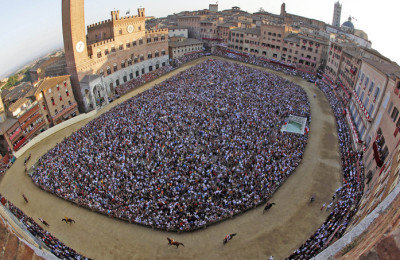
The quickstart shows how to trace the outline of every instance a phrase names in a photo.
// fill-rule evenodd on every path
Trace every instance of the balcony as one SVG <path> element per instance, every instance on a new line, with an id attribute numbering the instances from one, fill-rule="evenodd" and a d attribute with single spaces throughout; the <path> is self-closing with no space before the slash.
<path id="1" fill-rule="evenodd" d="M 18 143 L 17 141 L 17 143 L 13 148 L 14 151 L 16 151 L 25 143 L 26 139 L 24 136 Z"/>
<path id="2" fill-rule="evenodd" d="M 76 107 L 77 107 L 77 103 L 75 102 L 74 104 L 73 102 L 70 106 L 66 107 L 55 115 L 53 116 L 52 117 L 53 120 L 55 120 L 69 112 Z"/>
<path id="3" fill-rule="evenodd" d="M 374 140 L 373 144 L 374 158 L 378 167 L 382 167 L 382 166 L 384 162 L 382 158 L 378 149 L 378 146 L 376 142 Z"/>

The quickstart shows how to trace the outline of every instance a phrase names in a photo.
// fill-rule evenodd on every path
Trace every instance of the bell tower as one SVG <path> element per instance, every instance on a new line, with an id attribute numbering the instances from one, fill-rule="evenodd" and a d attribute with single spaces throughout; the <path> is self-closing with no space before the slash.
<path id="1" fill-rule="evenodd" d="M 71 76 L 71 84 L 74 94 L 79 106 L 82 107 L 83 102 L 83 98 L 80 87 L 78 73 L 78 68 L 80 64 L 88 58 L 84 13 L 84 0 L 62 0 L 62 17 L 63 35 L 65 55 L 68 71 Z"/>

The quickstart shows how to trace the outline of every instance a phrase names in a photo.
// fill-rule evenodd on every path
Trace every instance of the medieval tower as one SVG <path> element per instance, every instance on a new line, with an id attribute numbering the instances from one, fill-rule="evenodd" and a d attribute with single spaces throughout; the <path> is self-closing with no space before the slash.
<path id="1" fill-rule="evenodd" d="M 109 97 L 114 95 L 120 85 L 167 65 L 169 60 L 168 53 L 168 29 L 145 30 L 145 8 L 138 8 L 138 15 L 126 16 L 120 16 L 119 10 L 111 11 L 111 19 L 105 20 L 86 26 L 84 15 L 84 0 L 62 0 L 62 21 L 65 56 L 73 91 L 79 107 L 80 112 L 86 112 L 99 108 L 108 103 Z"/>
<path id="2" fill-rule="evenodd" d="M 62 0 L 62 21 L 65 55 L 68 71 L 72 78 L 70 78 L 73 91 L 79 107 L 81 108 L 83 104 L 83 98 L 81 92 L 77 69 L 77 65 L 85 61 L 88 57 L 88 56 L 85 27 L 84 10 L 84 0 Z"/>
<path id="3" fill-rule="evenodd" d="M 335 3 L 334 8 L 333 17 L 332 26 L 339 27 L 340 27 L 341 12 L 342 6 L 339 2 L 339 1 Z"/>

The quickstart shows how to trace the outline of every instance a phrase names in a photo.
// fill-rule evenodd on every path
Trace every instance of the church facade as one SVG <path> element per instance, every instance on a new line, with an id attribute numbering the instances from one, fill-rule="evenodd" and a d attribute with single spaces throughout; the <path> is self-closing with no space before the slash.
<path id="1" fill-rule="evenodd" d="M 87 112 L 100 107 L 108 102 L 108 97 L 114 94 L 115 88 L 117 86 L 168 64 L 168 29 L 146 31 L 145 26 L 145 8 L 138 8 L 138 15 L 121 17 L 119 11 L 111 11 L 111 19 L 88 25 L 85 29 L 84 8 L 84 0 L 62 0 L 62 20 L 65 55 L 68 71 L 71 76 L 71 83 L 75 97 L 81 112 Z"/>

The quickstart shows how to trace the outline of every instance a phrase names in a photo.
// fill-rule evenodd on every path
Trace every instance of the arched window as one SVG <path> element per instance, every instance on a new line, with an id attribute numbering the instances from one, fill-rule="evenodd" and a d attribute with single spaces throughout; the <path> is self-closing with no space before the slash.
<path id="1" fill-rule="evenodd" d="M 130 79 L 133 79 L 133 73 L 130 73 Z"/>
<path id="2" fill-rule="evenodd" d="M 126 82 L 127 82 L 127 76 L 123 76 L 123 81 Z"/>
<path id="3" fill-rule="evenodd" d="M 111 69 L 108 65 L 107 70 L 107 75 L 110 75 L 111 73 Z"/>
<path id="4" fill-rule="evenodd" d="M 148 59 L 151 59 L 152 57 L 152 53 L 150 51 L 148 54 Z"/>
<path id="5" fill-rule="evenodd" d="M 119 50 L 123 50 L 123 45 L 124 44 L 120 43 L 119 48 Z"/>
<path id="6" fill-rule="evenodd" d="M 114 63 L 113 68 L 114 72 L 116 72 L 118 70 L 117 65 L 118 64 Z"/>
<path id="7" fill-rule="evenodd" d="M 102 57 L 102 54 L 100 49 L 97 49 L 97 57 L 100 58 Z"/>
<path id="8" fill-rule="evenodd" d="M 128 59 L 128 66 L 132 65 L 132 59 Z"/>
<path id="9" fill-rule="evenodd" d="M 155 52 L 155 57 L 159 57 L 159 53 L 157 49 Z"/>
<path id="10" fill-rule="evenodd" d="M 125 68 L 125 60 L 122 60 L 121 63 L 121 68 Z"/>
<path id="11" fill-rule="evenodd" d="M 104 72 L 102 68 L 99 72 L 99 75 L 104 76 Z"/>
<path id="12" fill-rule="evenodd" d="M 107 47 L 105 50 L 105 55 L 108 55 L 109 53 L 109 51 Z"/>

